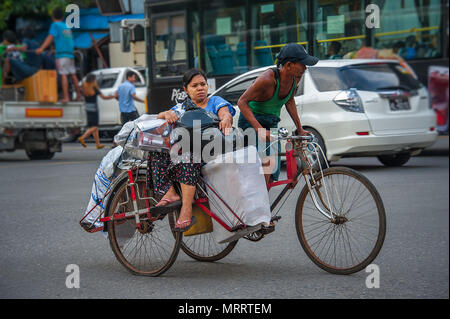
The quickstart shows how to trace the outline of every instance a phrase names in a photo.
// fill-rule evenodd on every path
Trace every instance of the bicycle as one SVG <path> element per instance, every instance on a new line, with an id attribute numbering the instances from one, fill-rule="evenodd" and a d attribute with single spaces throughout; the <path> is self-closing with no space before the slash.
<path id="1" fill-rule="evenodd" d="M 384 241 L 386 230 L 386 219 L 384 206 L 381 197 L 373 184 L 362 174 L 352 169 L 344 167 L 327 167 L 323 170 L 319 156 L 324 156 L 323 152 L 312 136 L 288 136 L 286 129 L 280 129 L 279 134 L 273 143 L 286 139 L 285 153 L 277 154 L 286 158 L 286 169 L 287 179 L 269 183 L 268 190 L 276 186 L 285 185 L 283 189 L 271 204 L 272 222 L 278 222 L 281 217 L 277 215 L 287 198 L 286 194 L 297 186 L 300 174 L 304 178 L 305 184 L 298 198 L 295 213 L 296 232 L 301 245 L 308 257 L 323 270 L 335 274 L 352 274 L 365 268 L 374 260 L 380 251 Z M 131 161 L 127 170 L 116 178 L 104 198 L 109 195 L 103 216 L 97 219 L 104 223 L 103 227 L 92 228 L 92 232 L 107 231 L 111 247 L 116 257 L 127 270 L 136 275 L 159 276 L 169 269 L 175 261 L 180 249 L 195 260 L 209 262 L 220 260 L 229 254 L 241 238 L 256 242 L 261 240 L 267 234 L 261 225 L 246 226 L 237 215 L 231 211 L 237 224 L 232 224 L 209 206 L 216 206 L 210 194 L 213 194 L 229 208 L 223 200 L 203 178 L 198 185 L 194 204 L 215 221 L 214 227 L 222 227 L 235 235 L 225 241 L 217 242 L 212 231 L 187 237 L 181 233 L 172 231 L 179 214 L 179 208 L 166 215 L 152 214 L 152 208 L 157 202 L 151 188 L 146 187 L 145 161 Z"/>

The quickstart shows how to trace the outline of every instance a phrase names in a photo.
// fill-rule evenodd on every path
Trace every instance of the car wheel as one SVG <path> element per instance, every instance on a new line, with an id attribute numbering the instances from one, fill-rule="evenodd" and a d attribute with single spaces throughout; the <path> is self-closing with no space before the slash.
<path id="1" fill-rule="evenodd" d="M 27 149 L 26 154 L 30 160 L 45 160 L 52 159 L 55 153 L 47 150 L 34 150 L 32 151 Z"/>
<path id="2" fill-rule="evenodd" d="M 403 165 L 408 162 L 411 157 L 412 156 L 408 153 L 396 153 L 398 154 L 387 155 L 383 155 L 377 156 L 380 162 L 386 166 L 393 167 L 398 167 Z"/>

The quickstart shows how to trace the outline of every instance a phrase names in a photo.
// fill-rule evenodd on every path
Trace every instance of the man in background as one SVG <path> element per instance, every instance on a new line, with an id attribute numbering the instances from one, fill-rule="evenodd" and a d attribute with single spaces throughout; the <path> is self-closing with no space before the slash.
<path id="1" fill-rule="evenodd" d="M 27 26 L 23 32 L 23 38 L 21 46 L 15 46 L 7 48 L 5 52 L 12 52 L 14 51 L 23 52 L 26 54 L 26 58 L 24 61 L 15 59 L 10 60 L 10 65 L 11 71 L 17 83 L 26 78 L 31 76 L 37 72 L 41 67 L 42 62 L 41 57 L 34 52 L 39 47 L 39 43 L 34 39 L 34 31 L 31 26 Z"/>
<path id="2" fill-rule="evenodd" d="M 119 106 L 121 114 L 121 121 L 122 125 L 127 122 L 132 121 L 136 119 L 140 116 L 134 104 L 134 100 L 139 101 L 137 102 L 145 103 L 145 101 L 137 97 L 135 87 L 133 83 L 136 81 L 136 74 L 132 71 L 128 71 L 126 74 L 126 79 L 118 88 L 116 93 L 116 97 L 119 102 Z"/>
<path id="3" fill-rule="evenodd" d="M 2 79 L 1 84 L 12 84 L 17 81 L 11 77 L 13 75 L 11 71 L 12 65 L 16 62 L 18 64 L 23 63 L 23 58 L 21 53 L 17 51 L 17 47 L 16 45 L 17 41 L 16 34 L 11 30 L 6 30 L 3 35 L 3 44 L 6 48 L 2 57 L 3 61 L 2 70 Z"/>
<path id="4" fill-rule="evenodd" d="M 64 17 L 64 11 L 60 8 L 55 8 L 52 13 L 52 18 L 53 22 L 49 30 L 49 34 L 42 45 L 36 51 L 37 54 L 41 54 L 53 41 L 55 45 L 55 50 L 56 66 L 58 74 L 61 76 L 61 84 L 63 92 L 63 99 L 59 102 L 66 103 L 69 101 L 68 84 L 68 74 L 71 77 L 77 93 L 77 100 L 81 101 L 81 93 L 78 84 L 78 77 L 77 79 L 74 58 L 74 44 L 71 29 L 67 27 L 65 23 L 62 21 Z"/>

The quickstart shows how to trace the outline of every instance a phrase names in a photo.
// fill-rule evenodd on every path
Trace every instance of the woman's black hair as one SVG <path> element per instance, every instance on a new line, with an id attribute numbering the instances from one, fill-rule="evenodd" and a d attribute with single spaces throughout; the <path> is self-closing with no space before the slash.
<path id="1" fill-rule="evenodd" d="M 88 83 L 91 83 L 96 80 L 96 75 L 92 73 L 90 73 L 86 76 L 86 80 L 84 80 Z"/>
<path id="2" fill-rule="evenodd" d="M 196 75 L 200 75 L 204 77 L 205 80 L 207 80 L 207 78 L 206 74 L 203 70 L 194 68 L 189 70 L 184 73 L 182 81 L 183 81 L 183 87 L 187 88 L 188 85 L 191 81 Z"/>

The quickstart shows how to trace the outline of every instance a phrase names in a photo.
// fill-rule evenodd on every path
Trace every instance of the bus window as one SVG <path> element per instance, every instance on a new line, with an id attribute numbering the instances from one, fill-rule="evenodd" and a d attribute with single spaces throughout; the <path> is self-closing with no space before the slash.
<path id="1" fill-rule="evenodd" d="M 247 45 L 246 41 L 247 37 L 245 14 L 245 5 L 237 7 L 213 8 L 204 10 L 203 15 L 203 24 L 204 28 L 202 38 L 204 56 L 205 64 L 204 68 L 208 75 L 221 75 L 243 73 L 247 70 Z"/>
<path id="2" fill-rule="evenodd" d="M 380 7 L 380 26 L 374 33 L 374 44 L 376 49 L 386 51 L 390 50 L 401 57 L 406 60 L 442 57 L 441 10 L 441 0 L 420 1 L 406 0 L 402 1 L 394 0 L 385 0 Z M 397 18 L 402 16 L 402 19 Z"/>
<path id="3" fill-rule="evenodd" d="M 322 59 L 334 59 L 351 58 L 365 45 L 366 31 L 365 23 L 366 15 L 364 5 L 365 1 L 359 0 L 343 0 L 338 2 L 328 1 L 314 1 L 314 7 L 316 26 L 314 30 L 314 55 Z"/>
<path id="4" fill-rule="evenodd" d="M 256 2 L 251 7 L 251 12 L 252 48 L 251 52 L 252 58 L 252 68 L 256 68 L 275 64 L 276 56 L 285 44 L 294 42 L 302 44 L 308 51 L 307 42 L 307 27 L 308 23 L 307 14 L 307 0 L 284 0 L 286 1 Z"/>
<path id="5" fill-rule="evenodd" d="M 188 68 L 187 57 L 186 34 L 185 18 L 184 14 L 177 14 L 176 13 L 166 16 L 158 16 L 153 19 L 154 37 L 154 44 L 153 53 L 154 59 L 153 76 L 158 78 L 182 75 Z"/>

